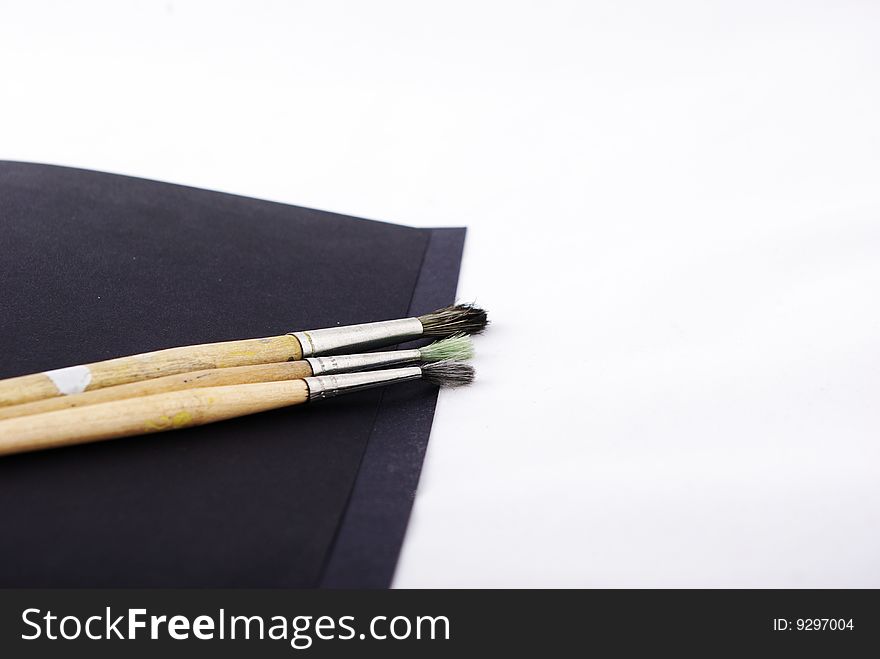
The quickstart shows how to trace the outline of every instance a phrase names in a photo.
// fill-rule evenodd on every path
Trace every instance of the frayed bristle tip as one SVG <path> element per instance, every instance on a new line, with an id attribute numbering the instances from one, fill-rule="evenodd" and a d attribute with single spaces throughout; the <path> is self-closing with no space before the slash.
<path id="1" fill-rule="evenodd" d="M 423 379 L 433 384 L 442 388 L 463 386 L 470 384 L 474 381 L 475 372 L 472 366 L 460 362 L 448 360 L 433 362 L 435 363 L 424 364 L 421 368 Z"/>
<path id="2" fill-rule="evenodd" d="M 488 324 L 487 314 L 485 310 L 470 304 L 459 304 L 440 309 L 418 317 L 423 327 L 423 335 L 427 337 L 444 337 L 461 333 L 473 335 L 482 332 Z"/>

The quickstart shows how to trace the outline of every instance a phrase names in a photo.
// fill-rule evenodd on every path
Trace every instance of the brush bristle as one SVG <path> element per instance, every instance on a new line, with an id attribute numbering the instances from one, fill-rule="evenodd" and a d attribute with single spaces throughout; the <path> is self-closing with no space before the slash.
<path id="1" fill-rule="evenodd" d="M 444 360 L 463 361 L 473 358 L 474 354 L 473 344 L 469 336 L 464 334 L 459 333 L 445 339 L 442 339 L 419 349 L 421 354 L 422 361 L 427 362 L 435 362 Z"/>
<path id="2" fill-rule="evenodd" d="M 478 334 L 484 330 L 488 323 L 486 311 L 471 304 L 459 304 L 440 309 L 418 317 L 423 327 L 423 335 L 427 337 L 444 337 L 461 333 L 473 335 Z"/>
<path id="3" fill-rule="evenodd" d="M 422 377 L 423 379 L 441 388 L 462 386 L 470 384 L 474 381 L 475 372 L 472 366 L 459 362 L 448 360 L 445 360 L 421 365 Z"/>

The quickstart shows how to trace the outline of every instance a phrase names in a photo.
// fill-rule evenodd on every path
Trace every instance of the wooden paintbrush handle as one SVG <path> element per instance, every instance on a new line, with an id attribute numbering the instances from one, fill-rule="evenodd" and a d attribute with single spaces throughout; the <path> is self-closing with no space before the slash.
<path id="1" fill-rule="evenodd" d="M 190 371 L 295 360 L 303 358 L 299 340 L 289 334 L 273 337 L 206 344 L 173 348 L 13 378 L 0 381 L 0 407 L 25 403 L 65 395 L 71 395 L 103 388 Z"/>
<path id="2" fill-rule="evenodd" d="M 62 410 L 0 421 L 0 455 L 5 455 L 168 430 L 204 424 L 272 409 L 306 402 L 309 396 L 308 387 L 303 380 L 284 381 L 200 388 L 109 402 L 87 407 Z"/>
<path id="3" fill-rule="evenodd" d="M 314 375 L 308 361 L 296 361 L 210 369 L 176 374 L 88 391 L 83 393 L 50 398 L 12 406 L 0 407 L 0 420 L 92 405 L 106 402 L 194 388 L 299 379 Z"/>

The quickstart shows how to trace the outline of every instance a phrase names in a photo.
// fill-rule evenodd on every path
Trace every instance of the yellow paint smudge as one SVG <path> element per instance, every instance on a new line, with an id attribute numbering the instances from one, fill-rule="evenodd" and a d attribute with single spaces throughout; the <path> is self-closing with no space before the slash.
<path id="1" fill-rule="evenodd" d="M 149 421 L 145 424 L 144 428 L 145 432 L 150 432 L 161 431 L 180 428 L 190 424 L 193 420 L 192 414 L 186 411 L 182 411 L 175 414 L 171 417 L 163 415 L 157 419 Z"/>

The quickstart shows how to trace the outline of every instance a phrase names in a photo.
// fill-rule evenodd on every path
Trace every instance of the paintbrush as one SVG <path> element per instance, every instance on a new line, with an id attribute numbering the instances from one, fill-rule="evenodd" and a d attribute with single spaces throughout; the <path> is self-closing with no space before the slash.
<path id="1" fill-rule="evenodd" d="M 181 373 L 207 369 L 300 360 L 307 357 L 365 350 L 421 338 L 443 338 L 457 333 L 478 334 L 487 324 L 486 312 L 472 305 L 461 304 L 440 309 L 418 317 L 288 333 L 278 336 L 178 347 L 0 380 L 0 407 L 19 404 Z"/>
<path id="2" fill-rule="evenodd" d="M 98 389 L 76 394 L 51 398 L 0 408 L 0 420 L 97 404 L 111 401 L 195 388 L 298 379 L 313 376 L 376 369 L 446 360 L 463 361 L 473 357 L 473 346 L 469 335 L 457 334 L 422 347 L 409 350 L 386 351 L 349 355 L 310 357 L 303 360 L 221 368 L 206 369 L 171 375 Z"/>
<path id="3" fill-rule="evenodd" d="M 421 379 L 443 388 L 468 384 L 474 380 L 474 369 L 469 365 L 452 361 L 439 362 L 404 368 L 307 377 L 302 379 L 189 389 L 102 403 L 82 408 L 67 409 L 0 421 L 0 455 L 4 455 L 104 440 L 199 425 L 287 406 L 297 405 L 350 392 L 412 380 Z"/>

